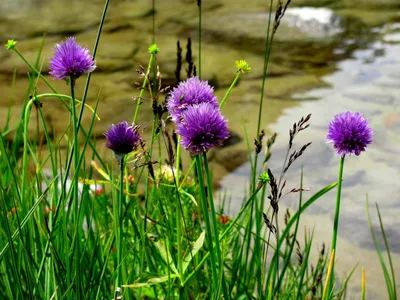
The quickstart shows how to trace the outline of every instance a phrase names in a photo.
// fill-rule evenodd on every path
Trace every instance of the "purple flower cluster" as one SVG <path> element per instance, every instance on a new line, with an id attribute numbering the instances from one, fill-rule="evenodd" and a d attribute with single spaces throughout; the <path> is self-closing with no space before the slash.
<path id="1" fill-rule="evenodd" d="M 198 77 L 192 77 L 180 84 L 170 92 L 167 101 L 167 107 L 172 119 L 177 125 L 177 132 L 181 137 L 181 143 L 185 149 L 194 155 L 207 152 L 210 148 L 220 146 L 224 140 L 229 137 L 229 132 L 226 119 L 221 114 L 218 102 L 213 93 L 213 88 L 209 86 L 206 81 L 200 81 Z"/>
<path id="2" fill-rule="evenodd" d="M 213 93 L 214 92 L 212 87 L 208 85 L 207 81 L 201 81 L 197 76 L 187 79 L 186 81 L 180 82 L 178 86 L 173 89 L 170 93 L 168 97 L 167 108 L 171 116 L 172 120 L 176 123 L 180 121 L 181 116 L 182 112 L 186 110 L 188 106 L 205 102 L 210 104 L 214 107 L 218 109 L 219 105 L 216 98 Z"/>
<path id="3" fill-rule="evenodd" d="M 62 80 L 70 77 L 75 79 L 79 77 L 84 74 L 92 72 L 96 67 L 95 62 L 88 49 L 80 46 L 76 41 L 75 37 L 70 37 L 60 44 L 56 44 L 53 50 L 54 54 L 53 58 L 50 59 L 50 74 L 56 79 Z"/>
<path id="4" fill-rule="evenodd" d="M 358 156 L 361 152 L 365 150 L 368 144 L 372 143 L 372 138 L 373 132 L 369 126 L 367 120 L 363 117 L 361 113 L 348 111 L 334 116 L 334 119 L 329 124 L 327 136 L 327 140 L 333 144 L 338 155 L 344 156 L 347 154 L 354 154 Z"/>
<path id="5" fill-rule="evenodd" d="M 227 139 L 229 136 L 228 128 L 225 120 L 218 108 L 215 108 L 211 103 L 203 103 L 190 106 L 182 113 L 182 121 L 178 126 L 176 132 L 182 137 L 182 146 L 193 155 L 208 151 L 212 147 L 217 147 L 221 145 L 223 140 Z"/>
<path id="6" fill-rule="evenodd" d="M 106 147 L 112 150 L 117 155 L 125 155 L 138 148 L 141 137 L 138 131 L 138 126 L 130 126 L 125 120 L 115 125 L 113 124 L 109 127 L 108 131 L 104 134 L 107 140 Z"/>

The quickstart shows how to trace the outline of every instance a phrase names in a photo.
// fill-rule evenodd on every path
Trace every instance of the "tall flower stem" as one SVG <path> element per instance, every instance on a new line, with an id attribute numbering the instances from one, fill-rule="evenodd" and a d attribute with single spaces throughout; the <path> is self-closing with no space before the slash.
<path id="1" fill-rule="evenodd" d="M 233 88 L 236 84 L 240 77 L 241 73 L 242 72 L 238 71 L 235 78 L 227 91 L 224 96 L 220 103 L 220 109 L 222 109 L 227 98 Z"/>
<path id="2" fill-rule="evenodd" d="M 180 169 L 179 171 L 180 165 L 181 147 L 181 136 L 179 135 L 177 135 L 177 147 L 176 151 L 175 170 L 176 183 L 177 187 L 181 186 L 179 184 Z"/>
<path id="3" fill-rule="evenodd" d="M 115 288 L 120 287 L 122 276 L 122 269 L 121 265 L 122 257 L 122 218 L 121 220 L 122 214 L 122 205 L 124 197 L 124 192 L 123 194 L 124 186 L 123 180 L 124 176 L 124 160 L 125 156 L 122 156 L 119 161 L 120 171 L 120 178 L 119 193 L 118 197 L 114 197 L 114 202 L 113 206 L 114 218 L 114 222 L 116 238 L 117 261 L 115 267 L 116 271 Z"/>
<path id="4" fill-rule="evenodd" d="M 142 99 L 144 92 L 146 86 L 148 82 L 148 77 L 150 73 L 155 57 L 155 54 L 151 54 L 150 57 L 146 73 L 145 74 L 144 80 L 141 88 L 137 102 L 137 103 L 134 116 L 133 119 L 133 124 L 135 124 L 136 125 L 138 114 L 140 106 L 142 103 Z"/>
<path id="5" fill-rule="evenodd" d="M 336 249 L 337 236 L 339 220 L 340 207 L 341 193 L 342 183 L 343 171 L 345 156 L 344 154 L 341 158 L 339 170 L 338 181 L 337 193 L 336 202 L 336 206 L 334 219 L 334 223 L 332 241 L 332 249 L 336 255 L 337 252 Z M 328 294 L 329 294 L 333 287 L 335 278 L 334 277 L 334 260 L 332 263 L 332 271 L 329 285 Z"/>
<path id="6" fill-rule="evenodd" d="M 79 163 L 79 152 L 78 129 L 78 122 L 76 110 L 75 99 L 75 80 L 71 75 L 70 80 L 71 102 L 71 107 L 73 127 L 73 161 L 74 169 L 73 190 L 73 199 L 74 203 L 73 206 L 75 213 L 75 251 L 75 258 L 76 284 L 76 288 L 77 298 L 80 299 L 81 274 L 80 267 L 80 241 L 79 218 L 80 212 L 78 198 L 78 185 Z M 68 176 L 68 174 L 65 175 Z"/>
<path id="7" fill-rule="evenodd" d="M 220 246 L 219 235 L 217 225 L 216 215 L 213 197 L 212 184 L 211 176 L 210 175 L 207 156 L 206 152 L 203 152 L 203 160 L 207 183 L 207 194 L 209 200 L 209 204 L 211 211 L 211 220 L 214 237 L 215 246 L 218 260 L 219 268 L 220 271 L 221 269 L 220 275 L 222 279 L 222 285 L 224 294 L 227 295 L 228 294 L 226 289 L 223 270 L 223 264 L 221 251 Z M 226 295 L 225 297 L 226 300 Z"/>
<path id="8" fill-rule="evenodd" d="M 256 138 L 259 136 L 261 128 L 261 122 L 263 105 L 264 97 L 265 81 L 266 83 L 267 72 L 272 45 L 274 35 L 270 36 L 270 29 L 271 25 L 272 15 L 273 0 L 270 0 L 270 7 L 268 23 L 267 28 L 267 32 L 265 48 L 264 62 L 263 73 L 262 85 L 261 89 L 260 100 L 258 115 Z M 258 157 L 258 153 L 255 153 L 254 166 L 252 174 L 252 191 L 256 190 L 256 179 L 257 169 Z"/>
<path id="9" fill-rule="evenodd" d="M 181 218 L 183 218 L 181 211 L 180 203 L 178 201 L 177 214 L 176 220 L 177 232 L 177 240 L 178 258 L 177 256 L 178 264 L 178 269 L 182 283 L 184 282 L 183 265 L 182 256 L 183 258 L 182 247 L 182 225 Z M 181 139 L 179 135 L 177 137 L 176 164 L 176 167 L 175 174 L 177 193 L 179 193 L 179 172 L 180 158 L 181 142 L 180 144 Z M 180 201 L 180 197 L 178 195 L 177 200 Z"/>
<path id="10" fill-rule="evenodd" d="M 199 22 L 198 27 L 198 39 L 199 43 L 198 58 L 198 76 L 201 80 L 201 53 L 202 35 L 202 0 L 197 0 L 198 10 L 199 17 L 198 22 Z"/>
<path id="11" fill-rule="evenodd" d="M 147 222 L 148 210 L 150 202 L 151 197 L 150 196 L 150 175 L 149 173 L 147 177 L 146 175 L 145 184 L 145 207 L 144 211 L 145 215 L 143 225 L 143 230 L 142 235 L 144 236 L 147 230 Z M 151 164 L 155 134 L 157 120 L 157 116 L 153 116 L 152 130 L 150 144 L 148 155 L 148 160 Z M 144 263 L 145 255 L 146 255 L 145 251 L 141 251 L 140 265 L 140 269 L 143 274 L 144 271 Z M 141 243 L 144 249 L 146 246 L 146 242 L 144 238 Z"/>
<path id="12" fill-rule="evenodd" d="M 110 0 L 106 0 L 103 8 L 103 12 L 100 21 L 96 37 L 95 42 L 93 49 L 93 59 L 95 58 L 97 53 L 97 49 L 99 44 L 102 31 Z M 82 120 L 84 108 L 85 106 L 88 90 L 90 83 L 92 71 L 88 73 L 84 90 L 82 100 L 82 106 L 79 113 L 78 122 L 78 130 L 79 128 Z"/>
<path id="13" fill-rule="evenodd" d="M 212 273 L 212 278 L 213 290 L 216 292 L 218 289 L 218 276 L 214 250 L 212 236 L 212 231 L 208 209 L 207 198 L 205 192 L 205 187 L 203 179 L 203 175 L 201 163 L 201 158 L 200 154 L 195 156 L 196 164 L 196 168 L 198 176 L 199 185 L 201 200 L 201 204 L 203 212 L 204 221 L 206 225 L 206 230 L 207 242 L 210 254 L 211 267 Z"/>

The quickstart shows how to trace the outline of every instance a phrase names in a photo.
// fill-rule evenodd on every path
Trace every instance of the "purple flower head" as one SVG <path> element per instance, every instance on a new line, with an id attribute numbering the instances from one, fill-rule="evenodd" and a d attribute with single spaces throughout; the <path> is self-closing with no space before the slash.
<path id="1" fill-rule="evenodd" d="M 104 134 L 107 140 L 106 147 L 114 151 L 115 154 L 121 156 L 125 155 L 131 152 L 137 148 L 139 144 L 141 137 L 138 131 L 138 126 L 129 126 L 127 122 L 123 121 L 115 125 L 113 124 L 109 127 L 108 131 Z"/>
<path id="2" fill-rule="evenodd" d="M 167 108 L 171 116 L 173 121 L 176 123 L 180 121 L 182 112 L 187 109 L 187 107 L 194 104 L 198 104 L 206 102 L 217 108 L 219 105 L 217 99 L 213 93 L 213 88 L 209 86 L 207 81 L 202 81 L 196 76 L 188 79 L 182 82 L 169 93 L 167 100 Z"/>
<path id="3" fill-rule="evenodd" d="M 369 126 L 367 121 L 361 113 L 348 111 L 336 115 L 329 125 L 327 136 L 327 141 L 333 143 L 337 153 L 342 156 L 349 154 L 354 154 L 358 156 L 361 152 L 365 150 L 368 144 L 372 143 L 372 138 L 373 132 Z"/>
<path id="4" fill-rule="evenodd" d="M 182 120 L 178 125 L 176 133 L 181 136 L 181 143 L 185 149 L 189 151 L 193 155 L 208 151 L 212 147 L 216 147 L 221 145 L 223 140 L 227 139 L 229 137 L 229 133 L 226 119 L 221 115 L 220 110 L 210 103 L 195 104 L 197 105 L 188 106 L 186 110 L 182 114 Z"/>
<path id="5" fill-rule="evenodd" d="M 50 66 L 49 64 L 50 71 L 49 73 L 56 79 L 62 80 L 68 77 L 77 78 L 84 74 L 92 72 L 96 67 L 95 62 L 93 58 L 90 54 L 88 49 L 80 46 L 76 41 L 75 37 L 69 37 L 64 41 L 60 44 L 56 44 L 53 49 L 54 55 L 50 60 Z"/>

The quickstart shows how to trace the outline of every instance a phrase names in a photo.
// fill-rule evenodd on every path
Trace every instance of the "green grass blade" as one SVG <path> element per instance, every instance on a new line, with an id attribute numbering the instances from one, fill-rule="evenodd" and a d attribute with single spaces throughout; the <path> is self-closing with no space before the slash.
<path id="1" fill-rule="evenodd" d="M 386 264 L 375 233 L 373 229 L 371 221 L 370 216 L 368 201 L 368 195 L 366 198 L 366 204 L 367 216 L 368 226 L 370 230 L 379 259 L 381 264 L 382 270 L 384 275 L 388 293 L 389 299 L 394 299 L 393 288 L 389 273 L 387 269 Z"/>
<path id="2" fill-rule="evenodd" d="M 376 202 L 376 207 L 380 225 L 381 230 L 385 245 L 386 250 L 388 257 L 390 267 L 391 271 L 392 278 L 393 294 L 393 299 L 396 300 L 397 298 L 397 288 L 396 284 L 395 275 L 391 254 L 388 242 L 384 228 L 380 212 L 378 204 Z"/>

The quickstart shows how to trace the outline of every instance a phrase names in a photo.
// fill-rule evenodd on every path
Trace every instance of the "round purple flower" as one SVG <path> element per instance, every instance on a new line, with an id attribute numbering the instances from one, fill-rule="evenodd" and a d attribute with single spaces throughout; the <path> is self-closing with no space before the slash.
<path id="1" fill-rule="evenodd" d="M 333 143 L 337 153 L 342 156 L 349 154 L 354 154 L 358 156 L 361 152 L 365 150 L 368 144 L 372 143 L 372 138 L 373 132 L 369 126 L 367 121 L 360 112 L 351 112 L 347 111 L 336 115 L 329 125 L 327 136 L 327 141 Z"/>
<path id="2" fill-rule="evenodd" d="M 123 121 L 115 125 L 113 124 L 109 127 L 108 131 L 104 134 L 107 140 L 106 147 L 112 150 L 117 155 L 125 155 L 138 148 L 141 137 L 138 131 L 138 126 L 129 126 L 127 122 Z"/>
<path id="3" fill-rule="evenodd" d="M 217 99 L 213 93 L 213 88 L 209 85 L 207 81 L 202 81 L 196 76 L 188 79 L 182 82 L 169 93 L 167 100 L 167 108 L 172 119 L 175 123 L 180 121 L 182 112 L 187 109 L 187 107 L 194 104 L 198 104 L 206 102 L 211 104 L 214 107 L 219 107 Z"/>
<path id="4" fill-rule="evenodd" d="M 176 133 L 181 136 L 181 143 L 185 149 L 189 151 L 193 155 L 208 151 L 212 147 L 220 146 L 224 140 L 229 137 L 229 133 L 226 119 L 221 115 L 220 110 L 210 103 L 195 104 L 197 105 L 188 106 L 186 110 L 182 114 L 182 120 L 178 125 Z"/>
<path id="5" fill-rule="evenodd" d="M 56 44 L 53 50 L 54 56 L 50 60 L 50 66 L 49 64 L 50 71 L 49 73 L 56 79 L 62 80 L 68 77 L 77 78 L 84 74 L 92 72 L 96 67 L 95 62 L 88 49 L 79 45 L 74 37 L 70 37 L 60 44 Z"/>

